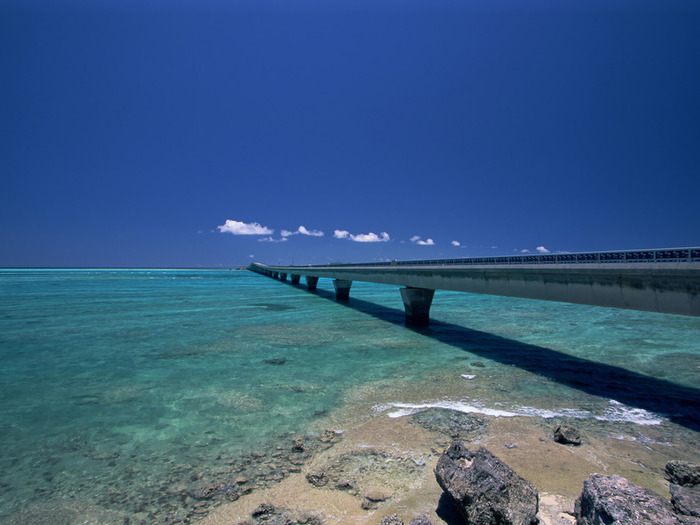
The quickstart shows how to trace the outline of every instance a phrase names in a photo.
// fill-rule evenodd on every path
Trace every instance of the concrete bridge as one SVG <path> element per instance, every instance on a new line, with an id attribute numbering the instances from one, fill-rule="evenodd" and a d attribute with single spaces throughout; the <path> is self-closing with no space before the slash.
<path id="1" fill-rule="evenodd" d="M 429 312 L 435 290 L 447 290 L 555 301 L 695 316 L 700 316 L 700 248 L 673 249 L 536 255 L 458 259 L 421 260 L 308 266 L 276 266 L 254 263 L 248 267 L 252 271 L 284 281 L 289 277 L 292 285 L 298 285 L 304 276 L 308 290 L 315 290 L 319 278 L 332 278 L 337 300 L 348 300 L 353 280 L 399 286 L 405 309 L 406 324 L 425 327 L 429 322 Z"/>

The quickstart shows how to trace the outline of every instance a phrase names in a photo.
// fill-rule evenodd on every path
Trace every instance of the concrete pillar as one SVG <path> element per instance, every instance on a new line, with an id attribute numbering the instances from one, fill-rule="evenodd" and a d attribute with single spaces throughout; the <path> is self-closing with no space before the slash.
<path id="1" fill-rule="evenodd" d="M 336 300 L 340 300 L 345 301 L 349 299 L 349 292 L 353 281 L 340 279 L 335 279 L 333 282 L 336 294 Z"/>
<path id="2" fill-rule="evenodd" d="M 316 290 L 319 277 L 305 276 L 305 278 L 307 285 L 308 290 Z"/>
<path id="3" fill-rule="evenodd" d="M 291 284 L 294 285 L 299 285 L 300 281 L 300 276 L 301 275 L 291 274 Z"/>
<path id="4" fill-rule="evenodd" d="M 279 278 L 282 281 L 286 281 L 287 277 L 287 274 L 285 273 L 280 273 Z"/>
<path id="5" fill-rule="evenodd" d="M 429 326 L 429 312 L 435 290 L 430 289 L 406 287 L 400 289 L 401 296 L 404 303 L 405 313 L 405 319 L 406 325 L 413 326 Z"/>
<path id="6" fill-rule="evenodd" d="M 278 272 L 272 272 L 272 277 L 274 278 L 278 278 L 279 274 Z"/>

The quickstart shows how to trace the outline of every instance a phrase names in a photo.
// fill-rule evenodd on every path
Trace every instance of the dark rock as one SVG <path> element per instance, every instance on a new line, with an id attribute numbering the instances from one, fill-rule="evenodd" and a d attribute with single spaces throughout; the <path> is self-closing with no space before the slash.
<path id="1" fill-rule="evenodd" d="M 293 443 L 292 450 L 296 452 L 303 452 L 305 449 L 305 443 L 306 437 L 303 435 L 299 435 L 293 439 Z"/>
<path id="2" fill-rule="evenodd" d="M 421 516 L 414 517 L 409 523 L 409 525 L 433 525 L 433 524 L 430 519 L 426 516 L 425 515 L 421 515 Z"/>
<path id="3" fill-rule="evenodd" d="M 192 497 L 198 500 L 207 500 L 212 498 L 217 492 L 217 487 L 213 485 L 207 485 L 196 490 L 191 493 Z"/>
<path id="4" fill-rule="evenodd" d="M 471 366 L 481 368 L 485 368 L 485 364 L 482 362 L 473 362 L 472 361 Z"/>
<path id="5" fill-rule="evenodd" d="M 559 425 L 554 431 L 554 441 L 563 444 L 580 445 L 582 441 L 580 433 L 577 429 L 566 425 Z"/>
<path id="6" fill-rule="evenodd" d="M 671 483 L 682 486 L 690 485 L 691 486 L 700 485 L 700 465 L 682 461 L 675 460 L 667 463 L 665 469 L 667 476 L 667 478 Z"/>
<path id="7" fill-rule="evenodd" d="M 354 488 L 354 487 L 353 483 L 349 480 L 345 479 L 346 480 L 340 480 L 335 484 L 335 488 L 338 490 L 350 490 Z"/>
<path id="8" fill-rule="evenodd" d="M 326 429 L 321 433 L 320 437 L 320 441 L 326 443 L 334 442 L 338 440 L 338 435 L 334 430 L 330 429 Z"/>
<path id="9" fill-rule="evenodd" d="M 669 488 L 671 496 L 671 502 L 674 509 L 678 514 L 700 518 L 700 486 L 680 486 L 672 483 Z"/>
<path id="10" fill-rule="evenodd" d="M 271 358 L 269 359 L 265 359 L 264 362 L 268 364 L 275 365 L 282 365 L 286 363 L 288 359 L 284 358 Z"/>
<path id="11" fill-rule="evenodd" d="M 251 516 L 255 518 L 259 518 L 272 515 L 275 513 L 275 508 L 272 504 L 268 503 L 262 503 L 252 512 Z"/>
<path id="12" fill-rule="evenodd" d="M 323 520 L 318 516 L 313 514 L 305 513 L 300 516 L 297 520 L 297 523 L 303 525 L 323 525 Z"/>
<path id="13" fill-rule="evenodd" d="M 577 520 L 577 525 L 677 525 L 677 521 L 670 503 L 659 495 L 650 490 L 634 485 L 626 479 L 616 475 L 608 475 L 594 474 L 585 480 L 582 492 L 575 504 L 575 513 Z"/>
<path id="14" fill-rule="evenodd" d="M 369 510 L 378 508 L 376 504 L 368 500 L 364 500 L 361 504 L 361 508 L 364 510 Z"/>
<path id="15" fill-rule="evenodd" d="M 308 482 L 317 487 L 321 487 L 326 485 L 328 483 L 329 479 L 325 472 L 320 472 L 316 473 L 310 473 L 305 476 Z"/>
<path id="16" fill-rule="evenodd" d="M 404 525 L 403 521 L 398 515 L 394 514 L 385 517 L 380 520 L 379 525 Z"/>
<path id="17" fill-rule="evenodd" d="M 676 517 L 678 521 L 678 525 L 700 525 L 700 518 L 696 518 L 694 517 L 677 514 Z"/>
<path id="18" fill-rule="evenodd" d="M 475 452 L 470 452 L 461 442 L 455 441 L 440 458 L 435 469 L 435 474 L 438 484 L 470 525 L 489 525 L 493 524 L 506 525 L 525 525 L 537 522 L 536 516 L 538 509 L 538 493 L 533 485 L 519 476 L 485 448 L 480 448 Z"/>

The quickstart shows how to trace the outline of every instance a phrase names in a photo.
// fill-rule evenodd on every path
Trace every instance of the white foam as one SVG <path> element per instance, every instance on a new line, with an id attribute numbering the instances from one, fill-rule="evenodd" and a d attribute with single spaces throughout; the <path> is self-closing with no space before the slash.
<path id="1" fill-rule="evenodd" d="M 393 408 L 396 409 L 386 415 L 392 418 L 397 418 L 416 413 L 431 408 L 440 408 L 465 413 L 475 413 L 497 417 L 513 417 L 519 415 L 508 411 L 493 409 L 468 404 L 463 402 L 445 401 L 438 401 L 419 404 L 399 403 L 389 403 L 387 409 Z"/>
<path id="2" fill-rule="evenodd" d="M 601 421 L 622 422 L 628 422 L 643 425 L 657 425 L 662 423 L 662 417 L 642 409 L 630 407 L 614 400 L 610 400 L 610 407 L 599 414 L 584 410 L 566 408 L 550 409 L 544 409 L 528 406 L 512 407 L 508 410 L 498 409 L 485 407 L 473 402 L 444 400 L 442 401 L 430 401 L 418 404 L 406 403 L 392 403 L 374 406 L 374 410 L 378 412 L 387 412 L 387 416 L 391 418 L 398 418 L 411 415 L 432 408 L 444 409 L 469 414 L 479 414 L 494 417 L 537 417 L 545 419 L 559 418 L 580 419 L 596 419 Z"/>
<path id="3" fill-rule="evenodd" d="M 658 415 L 643 409 L 630 407 L 618 401 L 611 399 L 609 408 L 600 416 L 594 416 L 599 420 L 603 421 L 622 422 L 630 422 L 645 426 L 658 425 L 662 423 L 663 419 Z"/>

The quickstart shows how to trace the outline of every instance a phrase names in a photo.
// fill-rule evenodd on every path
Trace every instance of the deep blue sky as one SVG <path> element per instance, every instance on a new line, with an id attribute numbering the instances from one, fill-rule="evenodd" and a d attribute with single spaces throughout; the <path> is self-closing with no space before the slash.
<path id="1" fill-rule="evenodd" d="M 303 264 L 348 261 L 514 254 L 523 250 L 580 251 L 700 245 L 700 2 L 591 0 L 335 1 L 0 0 L 0 266 L 236 266 L 255 261 Z M 237 235 L 220 229 L 229 220 L 230 230 L 274 230 L 273 234 Z M 281 234 L 298 230 L 325 235 Z"/>

